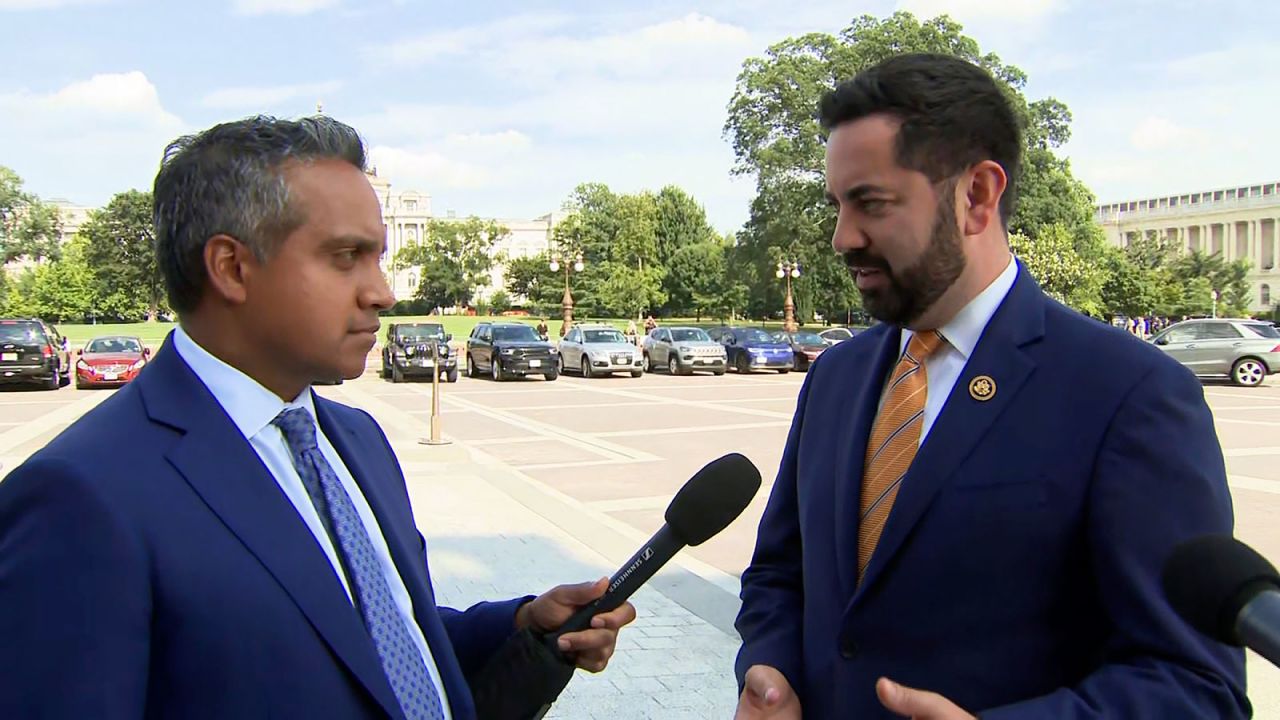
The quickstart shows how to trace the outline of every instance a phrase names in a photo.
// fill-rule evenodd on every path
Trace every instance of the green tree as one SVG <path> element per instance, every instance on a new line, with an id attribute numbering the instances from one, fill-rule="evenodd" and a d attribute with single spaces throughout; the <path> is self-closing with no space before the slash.
<path id="1" fill-rule="evenodd" d="M 30 260 L 55 259 L 59 256 L 59 240 L 61 233 L 61 220 L 57 208 L 41 201 L 34 195 L 23 191 L 23 180 L 11 169 L 0 165 L 0 266 L 19 259 L 25 258 Z"/>
<path id="2" fill-rule="evenodd" d="M 512 305 L 511 298 L 505 290 L 499 289 L 489 297 L 489 304 L 491 312 L 496 315 L 500 315 L 505 312 L 511 309 Z"/>
<path id="3" fill-rule="evenodd" d="M 1101 317 L 1105 314 L 1102 298 L 1102 289 L 1106 280 L 1107 265 L 1088 261 L 1077 252 L 1070 230 L 1061 224 L 1053 224 L 1042 229 L 1034 241 L 1022 234 L 1014 233 L 1010 234 L 1010 245 L 1015 254 L 1022 260 L 1028 271 L 1046 293 L 1064 303 L 1092 316 Z M 1105 248 L 1099 248 L 1098 255 L 1105 256 Z"/>
<path id="4" fill-rule="evenodd" d="M 83 252 L 85 261 L 93 273 L 95 289 L 92 313 L 97 316 L 132 321 L 143 319 L 155 320 L 160 312 L 167 311 L 164 286 L 156 261 L 154 249 L 155 243 L 152 214 L 152 195 L 148 192 L 131 190 L 115 195 L 106 207 L 92 212 L 80 232 L 85 241 Z"/>
<path id="5" fill-rule="evenodd" d="M 852 286 L 828 248 L 834 221 L 825 203 L 823 181 L 824 145 L 815 110 L 822 94 L 857 72 L 894 55 L 907 52 L 935 52 L 957 56 L 985 68 L 1001 83 L 1025 129 L 1027 151 L 1021 177 L 1021 199 L 1009 228 L 1024 235 L 1028 243 L 1060 243 L 1059 226 L 1067 231 L 1072 249 L 1084 265 L 1101 265 L 1105 245 L 1093 220 L 1094 196 L 1070 174 L 1070 166 L 1053 152 L 1069 138 L 1070 113 L 1064 104 L 1050 97 L 1029 104 L 1022 93 L 1028 79 L 1023 71 L 986 52 L 948 16 L 921 21 L 910 13 L 900 12 L 882 20 L 868 15 L 856 19 L 838 35 L 814 33 L 787 39 L 770 47 L 763 56 L 745 60 L 729 105 L 725 131 L 735 151 L 735 173 L 755 178 L 757 194 L 741 239 L 740 257 L 764 275 L 777 252 L 798 260 L 807 271 L 795 288 L 797 305 L 803 319 L 819 304 L 823 312 L 834 315 L 855 307 Z M 775 283 L 752 283 L 751 310 L 768 312 L 781 308 L 782 289 Z M 1101 309 L 1101 278 L 1086 290 L 1069 296 L 1093 313 Z"/>
<path id="6" fill-rule="evenodd" d="M 96 285 L 94 275 L 85 259 L 86 244 L 83 238 L 78 237 L 69 242 L 60 259 L 42 263 L 34 269 L 33 281 L 29 290 L 29 307 L 33 314 L 55 322 L 78 321 L 91 316 L 96 296 Z"/>
<path id="7" fill-rule="evenodd" d="M 421 241 L 402 248 L 393 260 L 397 269 L 417 267 L 419 279 L 415 297 L 423 300 L 433 307 L 460 306 L 470 302 L 476 289 L 486 284 L 494 261 L 493 248 L 495 243 L 509 234 L 509 229 L 495 221 L 485 220 L 472 216 L 464 220 L 436 219 L 429 221 Z"/>

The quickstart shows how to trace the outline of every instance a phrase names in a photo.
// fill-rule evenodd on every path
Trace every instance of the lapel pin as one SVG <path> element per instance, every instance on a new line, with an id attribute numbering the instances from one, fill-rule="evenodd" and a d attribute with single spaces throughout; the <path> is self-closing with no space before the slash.
<path id="1" fill-rule="evenodd" d="M 972 379 L 969 385 L 969 391 L 972 398 L 979 401 L 983 402 L 991 400 L 996 395 L 996 385 L 994 380 L 990 376 L 982 375 Z"/>

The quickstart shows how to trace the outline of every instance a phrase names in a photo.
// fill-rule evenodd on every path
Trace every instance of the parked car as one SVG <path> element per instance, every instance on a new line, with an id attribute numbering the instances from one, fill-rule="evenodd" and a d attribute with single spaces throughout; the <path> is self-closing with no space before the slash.
<path id="1" fill-rule="evenodd" d="M 430 380 L 434 372 L 438 372 L 441 379 L 448 382 L 456 382 L 458 377 L 457 356 L 448 345 L 452 338 L 441 323 L 390 323 L 387 329 L 381 355 L 381 377 L 388 378 L 394 383 L 424 377 Z M 433 348 L 438 355 L 438 362 L 433 352 Z"/>
<path id="2" fill-rule="evenodd" d="M 559 343 L 559 371 L 563 373 L 572 370 L 580 373 L 583 377 L 628 372 L 634 377 L 639 377 L 643 374 L 641 353 L 634 343 L 628 341 L 622 333 L 612 326 L 587 324 L 573 326 Z"/>
<path id="3" fill-rule="evenodd" d="M 541 373 L 548 381 L 555 381 L 559 374 L 559 354 L 555 345 L 540 339 L 534 328 L 528 325 L 516 323 L 483 322 L 476 325 L 467 341 L 467 377 L 477 377 L 484 372 L 497 381 Z"/>
<path id="4" fill-rule="evenodd" d="M 644 339 L 642 354 L 644 371 L 652 372 L 658 368 L 666 368 L 671 375 L 681 375 L 701 370 L 709 371 L 718 376 L 725 374 L 727 363 L 727 355 L 725 347 L 711 338 L 705 330 L 693 327 L 659 327 L 652 330 Z"/>
<path id="5" fill-rule="evenodd" d="M 798 330 L 794 332 L 779 331 L 772 335 L 777 341 L 789 344 L 793 352 L 795 369 L 799 371 L 807 371 L 811 363 L 830 346 L 822 337 L 811 331 Z"/>
<path id="6" fill-rule="evenodd" d="M 816 334 L 829 346 L 834 345 L 852 338 L 861 332 L 865 328 L 843 327 L 830 327 Z"/>
<path id="7" fill-rule="evenodd" d="M 38 319 L 0 319 L 0 383 L 38 383 L 46 389 L 54 390 L 71 383 L 71 361 L 68 341 L 53 326 Z"/>
<path id="8" fill-rule="evenodd" d="M 793 350 L 789 344 L 776 341 L 768 332 L 758 328 L 734 327 L 726 327 L 711 328 L 707 333 L 725 347 L 728 366 L 733 367 L 737 372 L 745 374 L 759 369 L 772 369 L 785 374 L 794 368 Z"/>
<path id="9" fill-rule="evenodd" d="M 81 349 L 76 352 L 76 388 L 119 387 L 134 379 L 150 358 L 150 352 L 137 337 L 125 336 L 103 336 L 92 339 Z"/>
<path id="10" fill-rule="evenodd" d="M 1152 337 L 1151 342 L 1202 378 L 1228 378 L 1237 385 L 1251 387 L 1259 386 L 1267 375 L 1280 372 L 1280 329 L 1266 322 L 1246 319 L 1194 319 L 1176 323 Z"/>

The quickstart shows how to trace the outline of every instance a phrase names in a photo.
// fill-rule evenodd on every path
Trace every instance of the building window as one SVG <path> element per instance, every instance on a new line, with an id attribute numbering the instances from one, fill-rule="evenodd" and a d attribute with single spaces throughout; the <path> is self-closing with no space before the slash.
<path id="1" fill-rule="evenodd" d="M 404 203 L 404 209 L 408 211 L 415 211 L 417 207 L 417 203 L 416 200 L 410 199 L 405 199 L 403 205 Z"/>
<path id="2" fill-rule="evenodd" d="M 417 284 L 417 279 L 415 275 L 410 274 L 408 278 L 408 282 L 409 288 L 415 288 Z"/>
<path id="3" fill-rule="evenodd" d="M 1260 286 L 1261 304 L 1263 307 L 1271 305 L 1271 293 L 1269 284 L 1263 284 Z"/>

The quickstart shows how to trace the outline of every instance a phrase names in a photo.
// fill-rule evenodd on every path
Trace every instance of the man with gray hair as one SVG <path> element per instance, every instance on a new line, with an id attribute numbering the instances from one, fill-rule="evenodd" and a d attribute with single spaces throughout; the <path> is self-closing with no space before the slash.
<path id="1" fill-rule="evenodd" d="M 542 595 L 453 610 L 435 605 L 422 535 L 416 529 L 403 474 L 384 434 L 369 414 L 313 395 L 312 383 L 360 376 L 379 327 L 378 313 L 395 302 L 378 265 L 386 244 L 379 203 L 365 173 L 365 147 L 354 129 L 325 116 L 291 121 L 260 117 L 220 125 L 170 144 L 155 183 L 156 257 L 180 323 L 140 377 L 69 427 L 0 484 L 0 717 L 97 718 L 411 718 L 467 720 L 476 715 L 468 683 L 517 630 L 550 631 L 603 592 L 608 580 L 558 587 Z M 602 671 L 614 650 L 618 629 L 635 618 L 633 606 L 595 617 L 592 629 L 563 636 L 560 648 L 586 670 Z"/>

